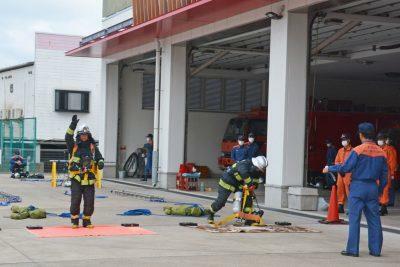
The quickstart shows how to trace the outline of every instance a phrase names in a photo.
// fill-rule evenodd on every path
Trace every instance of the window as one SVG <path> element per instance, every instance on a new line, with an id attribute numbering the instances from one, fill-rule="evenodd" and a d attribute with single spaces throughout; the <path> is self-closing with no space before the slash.
<path id="1" fill-rule="evenodd" d="M 155 94 L 155 75 L 151 74 L 144 74 L 143 76 L 142 99 L 142 109 L 152 109 L 154 108 Z"/>
<path id="2" fill-rule="evenodd" d="M 60 90 L 56 90 L 55 93 L 55 111 L 64 112 L 89 112 L 89 92 L 85 91 L 76 91 Z"/>
<path id="3" fill-rule="evenodd" d="M 197 77 L 193 77 L 188 81 L 187 96 L 187 109 L 193 111 L 209 111 L 234 113 L 238 112 L 249 111 L 262 105 L 262 81 L 258 80 L 223 79 Z M 154 109 L 154 96 L 155 78 L 154 74 L 144 74 L 142 82 L 143 83 L 142 92 L 142 109 Z"/>
<path id="4" fill-rule="evenodd" d="M 202 97 L 203 79 L 199 78 L 191 78 L 189 81 L 188 95 L 188 99 L 187 106 L 188 104 L 188 109 L 193 110 L 198 110 L 202 109 L 203 104 L 202 101 Z"/>
<path id="5" fill-rule="evenodd" d="M 242 108 L 242 81 L 240 80 L 226 80 L 225 87 L 225 111 L 240 112 Z"/>
<path id="6" fill-rule="evenodd" d="M 222 86 L 222 80 L 220 79 L 207 79 L 205 83 L 205 97 L 204 95 L 205 101 L 204 108 L 207 110 L 214 110 L 216 111 L 221 110 L 221 106 Z"/>
<path id="7" fill-rule="evenodd" d="M 255 108 L 261 106 L 262 92 L 262 81 L 248 80 L 246 82 L 245 104 L 245 111 L 249 111 L 253 108 Z"/>

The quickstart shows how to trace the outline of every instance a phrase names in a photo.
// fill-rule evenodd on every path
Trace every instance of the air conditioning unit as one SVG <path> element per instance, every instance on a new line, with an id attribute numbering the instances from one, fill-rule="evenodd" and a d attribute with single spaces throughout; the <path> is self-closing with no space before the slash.
<path id="1" fill-rule="evenodd" d="M 11 113 L 9 109 L 3 109 L 1 110 L 0 111 L 0 119 L 5 120 L 11 119 L 10 118 L 10 113 Z"/>
<path id="2" fill-rule="evenodd" d="M 15 108 L 17 109 L 12 109 L 11 112 L 11 118 L 14 119 L 19 119 L 23 117 L 23 109 Z"/>

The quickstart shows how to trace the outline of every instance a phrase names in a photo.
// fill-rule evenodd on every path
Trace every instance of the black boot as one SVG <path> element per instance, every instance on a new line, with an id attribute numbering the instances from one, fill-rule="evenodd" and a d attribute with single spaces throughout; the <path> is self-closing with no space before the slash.
<path id="1" fill-rule="evenodd" d="M 382 216 L 388 215 L 388 213 L 387 206 L 385 205 L 381 205 L 380 214 Z"/>
<path id="2" fill-rule="evenodd" d="M 358 257 L 360 256 L 357 254 L 350 253 L 345 250 L 344 249 L 341 253 L 341 255 L 345 256 Z"/>
<path id="3" fill-rule="evenodd" d="M 72 228 L 75 229 L 79 228 L 79 217 L 77 218 L 71 218 L 71 220 Z"/>
<path id="4" fill-rule="evenodd" d="M 205 214 L 209 215 L 208 216 L 208 223 L 210 224 L 214 224 L 214 217 L 215 213 L 210 209 L 205 209 Z"/>
<path id="5" fill-rule="evenodd" d="M 144 175 L 144 178 L 140 181 L 147 181 L 147 175 Z"/>
<path id="6" fill-rule="evenodd" d="M 83 227 L 86 228 L 94 228 L 94 227 L 91 222 L 90 216 L 84 216 L 83 221 Z"/>
<path id="7" fill-rule="evenodd" d="M 344 213 L 345 212 L 344 209 L 344 205 L 343 204 L 339 204 L 338 211 L 340 213 Z"/>

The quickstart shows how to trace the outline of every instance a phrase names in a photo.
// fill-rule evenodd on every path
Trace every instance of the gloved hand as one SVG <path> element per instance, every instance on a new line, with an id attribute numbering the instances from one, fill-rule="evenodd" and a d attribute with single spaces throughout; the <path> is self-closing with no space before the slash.
<path id="1" fill-rule="evenodd" d="M 104 161 L 103 160 L 99 160 L 97 163 L 98 170 L 102 170 L 104 167 Z"/>
<path id="2" fill-rule="evenodd" d="M 72 120 L 70 125 L 72 130 L 75 130 L 79 121 L 79 119 L 78 119 L 76 114 L 72 116 Z"/>

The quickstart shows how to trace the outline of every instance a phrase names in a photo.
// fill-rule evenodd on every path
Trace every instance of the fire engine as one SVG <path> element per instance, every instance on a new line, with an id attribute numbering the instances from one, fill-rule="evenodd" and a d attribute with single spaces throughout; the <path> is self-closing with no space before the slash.
<path id="1" fill-rule="evenodd" d="M 369 122 L 373 123 L 378 131 L 386 131 L 398 146 L 400 134 L 400 117 L 399 113 L 381 112 L 367 110 L 363 111 L 349 111 L 349 108 L 335 111 L 317 106 L 313 111 L 308 113 L 306 130 L 307 136 L 306 142 L 308 150 L 306 164 L 308 171 L 308 177 L 319 176 L 326 163 L 326 140 L 331 140 L 338 150 L 341 147 L 340 142 L 340 137 L 342 133 L 349 133 L 352 137 L 352 145 L 355 146 L 360 144 L 357 133 L 358 124 L 362 122 Z M 243 135 L 247 138 L 249 133 L 255 133 L 255 140 L 259 145 L 261 152 L 265 154 L 266 150 L 267 130 L 267 110 L 264 106 L 240 114 L 236 117 L 231 119 L 228 124 L 221 144 L 221 155 L 218 159 L 218 164 L 222 170 L 234 163 L 230 156 L 232 148 L 237 144 L 237 135 Z"/>

